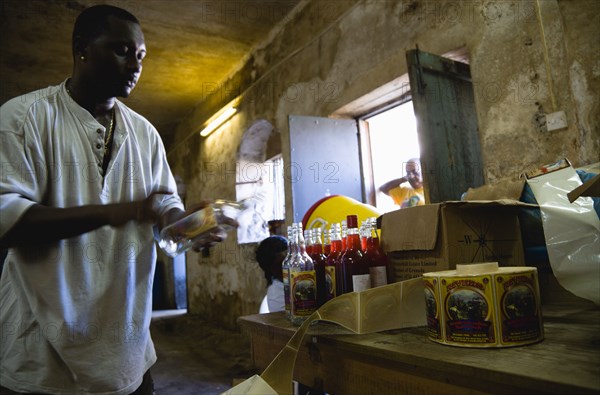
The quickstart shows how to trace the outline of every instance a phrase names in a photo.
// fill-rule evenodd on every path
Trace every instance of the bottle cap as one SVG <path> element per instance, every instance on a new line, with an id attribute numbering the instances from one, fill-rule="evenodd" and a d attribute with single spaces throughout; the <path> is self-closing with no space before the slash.
<path id="1" fill-rule="evenodd" d="M 358 220 L 357 215 L 348 215 L 347 218 L 347 227 L 350 228 L 357 228 L 358 226 Z"/>

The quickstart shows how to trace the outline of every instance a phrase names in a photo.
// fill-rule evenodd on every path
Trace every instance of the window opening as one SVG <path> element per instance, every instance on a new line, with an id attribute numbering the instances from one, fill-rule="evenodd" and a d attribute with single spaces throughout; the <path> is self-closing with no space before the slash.
<path id="1" fill-rule="evenodd" d="M 269 208 L 270 188 L 268 169 L 263 163 L 251 162 L 237 162 L 236 199 L 241 200 L 250 199 L 251 209 L 243 211 L 238 218 L 239 225 L 237 231 L 239 244 L 259 242 L 268 236 L 267 217 L 273 210 Z"/>
<path id="2" fill-rule="evenodd" d="M 238 163 L 238 180 L 236 184 L 236 195 L 238 200 L 245 199 L 251 199 L 252 209 L 244 212 L 237 221 L 241 224 L 238 228 L 238 242 L 241 244 L 259 242 L 269 236 L 268 222 L 275 220 L 285 220 L 285 202 L 283 168 L 283 160 L 280 154 L 262 163 Z"/>
<path id="3" fill-rule="evenodd" d="M 285 220 L 285 207 L 283 164 L 279 134 L 274 131 L 272 125 L 267 120 L 257 120 L 246 130 L 238 151 L 236 166 L 236 200 L 248 199 L 252 207 L 242 213 L 238 219 L 239 225 L 237 231 L 238 243 L 242 244 L 259 242 L 269 236 L 271 220 Z"/>
<path id="4" fill-rule="evenodd" d="M 364 118 L 368 126 L 371 155 L 371 162 L 374 186 L 376 191 L 375 200 L 375 206 L 383 212 L 393 211 L 399 208 L 392 200 L 393 199 L 377 189 L 386 182 L 406 175 L 405 170 L 405 164 L 409 159 L 420 157 L 420 150 L 418 141 L 417 126 L 413 108 L 412 101 L 408 100 L 399 105 L 392 108 Z"/>
<path id="5" fill-rule="evenodd" d="M 270 220 L 285 220 L 285 200 L 284 177 L 283 158 L 281 154 L 264 163 L 272 169 L 272 197 L 273 195 L 272 207 L 273 211 Z"/>

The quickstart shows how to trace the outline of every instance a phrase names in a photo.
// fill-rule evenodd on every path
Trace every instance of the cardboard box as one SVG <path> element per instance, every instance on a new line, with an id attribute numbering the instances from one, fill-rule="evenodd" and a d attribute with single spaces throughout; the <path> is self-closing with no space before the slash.
<path id="1" fill-rule="evenodd" d="M 513 180 L 511 179 L 505 179 L 492 184 L 485 184 L 482 186 L 475 188 L 468 188 L 466 195 L 461 199 L 466 201 L 481 200 L 499 200 L 504 199 L 519 200 L 522 194 L 525 183 L 524 179 Z"/>
<path id="2" fill-rule="evenodd" d="M 457 263 L 498 262 L 500 266 L 525 266 L 518 212 L 520 206 L 530 206 L 515 200 L 497 200 L 491 201 L 447 202 L 401 209 L 383 215 L 381 229 L 381 246 L 391 259 L 393 280 L 400 281 L 420 276 L 427 272 L 455 269 Z"/>

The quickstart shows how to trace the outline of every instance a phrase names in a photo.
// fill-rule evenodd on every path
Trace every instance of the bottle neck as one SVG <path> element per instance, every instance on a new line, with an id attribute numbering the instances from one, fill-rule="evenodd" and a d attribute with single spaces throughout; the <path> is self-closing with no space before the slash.
<path id="1" fill-rule="evenodd" d="M 370 249 L 379 250 L 380 246 L 379 239 L 378 237 L 369 237 L 367 241 L 368 241 L 368 248 Z"/>
<path id="2" fill-rule="evenodd" d="M 312 245 L 312 253 L 315 254 L 323 254 L 323 245 L 319 243 L 316 243 Z"/>
<path id="3" fill-rule="evenodd" d="M 291 239 L 290 237 L 289 242 L 290 250 L 291 254 L 297 254 L 299 250 L 298 241 L 298 231 L 296 227 L 294 226 L 293 230 L 292 228 Z"/>
<path id="4" fill-rule="evenodd" d="M 338 253 L 342 251 L 342 241 L 340 240 L 333 240 L 331 244 L 331 253 Z"/>
<path id="5" fill-rule="evenodd" d="M 346 250 L 360 250 L 361 245 L 360 242 L 360 237 L 359 232 L 357 228 L 348 228 L 346 238 Z"/>
<path id="6" fill-rule="evenodd" d="M 307 249 L 306 248 L 306 244 L 302 235 L 299 235 L 298 238 L 298 244 L 297 244 L 299 252 L 304 253 L 306 253 Z"/>

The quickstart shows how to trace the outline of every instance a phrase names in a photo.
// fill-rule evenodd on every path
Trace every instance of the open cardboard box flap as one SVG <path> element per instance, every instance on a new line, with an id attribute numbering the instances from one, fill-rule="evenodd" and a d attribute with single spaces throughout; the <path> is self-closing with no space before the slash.
<path id="1" fill-rule="evenodd" d="M 516 180 L 503 180 L 499 182 L 491 184 L 486 184 L 476 188 L 469 188 L 463 200 L 471 201 L 476 200 L 499 200 L 503 199 L 514 200 L 519 200 L 522 194 L 525 183 L 525 179 L 520 179 Z"/>
<path id="2" fill-rule="evenodd" d="M 383 215 L 381 240 L 382 248 L 387 252 L 392 251 L 435 250 L 438 239 L 438 230 L 441 218 L 440 211 L 447 207 L 461 209 L 503 207 L 504 210 L 512 208 L 525 207 L 537 207 L 539 206 L 510 199 L 494 200 L 450 201 L 396 210 Z"/>
<path id="3" fill-rule="evenodd" d="M 385 229 L 381 236 L 382 248 L 385 244 L 384 250 L 390 251 L 397 250 L 433 250 L 436 245 L 438 232 L 440 204 L 432 204 L 413 207 L 409 210 L 403 209 L 384 214 L 382 220 L 382 229 Z"/>

